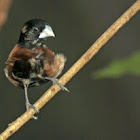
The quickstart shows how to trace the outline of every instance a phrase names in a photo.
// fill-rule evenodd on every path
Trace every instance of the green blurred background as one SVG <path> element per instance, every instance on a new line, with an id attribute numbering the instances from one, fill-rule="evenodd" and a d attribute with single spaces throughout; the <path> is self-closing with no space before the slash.
<path id="1" fill-rule="evenodd" d="M 32 139 L 36 140 L 40 139 L 53 140 L 140 140 L 140 91 L 140 77 L 132 75 L 126 75 L 116 79 L 112 78 L 98 79 L 94 79 L 92 75 L 96 71 L 105 67 L 115 59 L 123 59 L 135 52 L 140 50 L 140 11 L 136 16 L 119 31 L 101 50 L 66 86 L 71 91 L 70 94 L 63 91 L 59 92 L 38 114 L 39 118 L 37 121 L 31 120 L 10 138 L 10 140 L 28 140 Z M 48 47 L 49 47 L 56 52 L 64 53 L 67 58 L 66 66 L 63 72 L 67 71 L 73 64 L 91 45 L 121 14 L 135 2 L 135 0 L 37 0 L 13 0 L 9 13 L 8 19 L 6 23 L 3 27 L 0 33 L 0 87 L 1 91 L 0 96 L 0 133 L 4 130 L 10 122 L 14 121 L 18 117 L 25 111 L 24 90 L 14 87 L 6 78 L 3 71 L 8 54 L 17 42 L 20 30 L 24 22 L 25 22 L 33 18 L 41 18 L 47 21 L 52 27 L 56 35 L 56 38 L 48 38 Z M 31 88 L 29 91 L 30 100 L 33 103 L 48 89 L 51 83 L 35 88 Z"/>

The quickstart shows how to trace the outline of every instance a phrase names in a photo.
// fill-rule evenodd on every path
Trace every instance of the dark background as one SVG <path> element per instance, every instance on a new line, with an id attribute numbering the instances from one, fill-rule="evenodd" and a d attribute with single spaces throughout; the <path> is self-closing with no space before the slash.
<path id="1" fill-rule="evenodd" d="M 37 121 L 31 120 L 10 138 L 10 140 L 28 140 L 32 139 L 36 140 L 40 139 L 53 140 L 140 140 L 140 92 L 140 78 L 129 75 L 119 79 L 108 79 L 96 80 L 92 79 L 91 74 L 92 72 L 102 68 L 108 64 L 113 60 L 117 58 L 123 58 L 135 51 L 140 50 L 140 13 L 139 13 L 130 20 L 99 52 L 70 82 L 66 85 L 70 91 L 70 94 L 63 91 L 59 92 L 38 114 L 39 118 Z M 64 53 L 67 58 L 67 62 L 64 72 L 68 70 L 73 64 L 91 45 L 115 20 L 135 2 L 135 0 L 35 0 L 13 0 L 9 13 L 8 19 L 6 23 L 3 27 L 0 33 L 0 90 L 0 133 L 4 130 L 10 122 L 14 121 L 18 117 L 25 111 L 24 90 L 14 87 L 6 78 L 3 71 L 8 54 L 16 43 L 18 39 L 20 30 L 24 22 L 33 18 L 41 18 L 46 20 L 52 27 L 57 37 L 48 39 L 48 47 L 49 47 L 56 52 Z M 51 83 L 35 88 L 29 90 L 30 101 L 33 103 L 50 87 Z"/>

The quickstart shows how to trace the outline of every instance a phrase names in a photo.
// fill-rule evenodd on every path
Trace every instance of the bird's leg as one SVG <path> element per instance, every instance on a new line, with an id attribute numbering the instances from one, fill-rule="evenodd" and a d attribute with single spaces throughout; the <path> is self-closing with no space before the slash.
<path id="1" fill-rule="evenodd" d="M 45 80 L 49 80 L 53 82 L 51 83 L 58 85 L 61 89 L 66 91 L 69 92 L 70 92 L 67 88 L 60 83 L 59 83 L 57 79 L 52 77 L 45 77 Z"/>
<path id="2" fill-rule="evenodd" d="M 25 85 L 24 83 L 25 96 L 25 97 L 26 110 L 28 110 L 31 108 L 34 109 L 38 114 L 39 111 L 38 110 L 34 105 L 30 104 L 28 96 L 27 88 L 28 90 L 28 85 Z M 37 120 L 38 118 L 39 117 L 33 116 L 33 119 Z"/>

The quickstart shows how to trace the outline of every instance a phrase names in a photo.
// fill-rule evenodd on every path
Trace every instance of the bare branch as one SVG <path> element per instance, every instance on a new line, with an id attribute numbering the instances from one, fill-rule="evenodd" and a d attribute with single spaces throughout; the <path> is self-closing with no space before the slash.
<path id="1" fill-rule="evenodd" d="M 99 50 L 116 32 L 126 23 L 130 20 L 130 18 L 134 16 L 140 9 L 140 0 L 137 0 L 119 19 L 104 33 L 101 36 L 83 55 L 65 74 L 59 79 L 59 82 L 63 85 L 64 85 L 80 70 Z M 27 111 L 24 114 L 18 118 L 8 126 L 8 127 L 0 136 L 0 140 L 4 140 L 11 136 L 14 133 L 30 119 L 35 113 L 36 112 L 32 109 L 31 109 Z M 60 91 L 60 87 L 56 86 L 58 85 L 54 85 L 50 87 L 38 101 L 34 104 L 35 106 L 38 110 L 42 108 L 52 97 Z"/>

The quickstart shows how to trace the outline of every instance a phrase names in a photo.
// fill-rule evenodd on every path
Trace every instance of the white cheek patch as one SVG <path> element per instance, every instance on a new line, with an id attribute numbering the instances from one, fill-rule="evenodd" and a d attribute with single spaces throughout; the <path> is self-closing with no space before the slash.
<path id="1" fill-rule="evenodd" d="M 45 29 L 40 33 L 39 38 L 44 38 L 53 36 L 51 37 L 55 37 L 55 35 L 51 27 L 47 25 L 45 25 Z"/>

